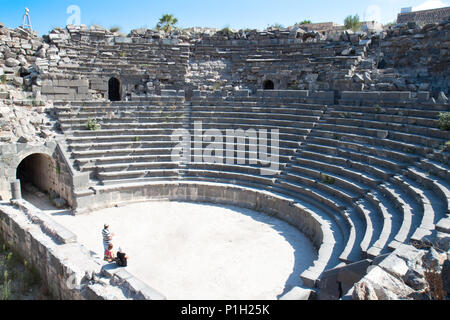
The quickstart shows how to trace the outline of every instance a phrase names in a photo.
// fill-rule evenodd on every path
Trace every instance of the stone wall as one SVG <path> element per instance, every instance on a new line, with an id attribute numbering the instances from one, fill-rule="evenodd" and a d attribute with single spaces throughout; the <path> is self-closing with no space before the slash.
<path id="1" fill-rule="evenodd" d="M 406 13 L 399 13 L 397 19 L 397 23 L 403 23 L 414 22 L 420 24 L 429 24 L 438 23 L 442 20 L 447 19 L 450 15 L 450 7 L 441 8 L 428 10 L 417 11 Z"/>
<path id="2" fill-rule="evenodd" d="M 49 80 L 42 81 L 41 94 L 45 99 L 51 100 L 74 101 L 92 100 L 92 96 L 89 90 L 89 82 L 87 79 L 77 80 L 62 79 L 58 80 L 57 79 L 53 80 Z"/>
<path id="3" fill-rule="evenodd" d="M 77 242 L 76 235 L 53 221 L 50 217 L 23 201 L 14 201 L 13 204 L 0 203 L 0 239 L 11 247 L 19 255 L 38 271 L 42 281 L 56 299 L 67 300 L 127 300 L 131 299 L 144 300 L 158 300 L 165 299 L 165 297 L 123 269 L 110 270 L 102 261 L 102 257 L 94 255 Z"/>
<path id="4" fill-rule="evenodd" d="M 447 94 L 449 93 L 450 71 L 450 66 L 448 58 L 450 53 L 448 49 L 450 45 L 450 23 L 447 21 L 440 24 L 430 25 L 420 28 L 414 23 L 400 25 L 392 29 L 388 30 L 385 39 L 378 45 L 374 46 L 373 50 L 380 50 L 382 53 L 382 68 L 380 65 L 381 73 L 372 75 L 373 82 L 377 84 L 379 90 L 383 90 L 380 85 L 384 84 L 387 89 L 392 88 L 392 91 L 431 91 L 435 93 L 442 91 Z"/>
<path id="5" fill-rule="evenodd" d="M 28 32 L 19 28 L 15 30 L 4 28 L 0 28 L 0 76 L 6 81 L 18 87 L 29 88 L 31 89 L 31 86 L 39 81 L 39 70 L 38 70 L 32 66 L 39 62 L 37 54 L 43 45 L 43 40 Z"/>

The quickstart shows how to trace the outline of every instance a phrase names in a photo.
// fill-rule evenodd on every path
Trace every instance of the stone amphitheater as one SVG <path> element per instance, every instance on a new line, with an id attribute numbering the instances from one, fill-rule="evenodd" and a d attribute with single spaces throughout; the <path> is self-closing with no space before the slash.
<path id="1" fill-rule="evenodd" d="M 101 245 L 100 230 L 89 224 L 74 225 L 103 210 L 126 208 L 141 203 L 192 204 L 251 210 L 253 217 L 269 216 L 286 222 L 304 235 L 314 251 L 306 268 L 291 270 L 294 284 L 275 292 L 279 299 L 428 299 L 435 296 L 426 275 L 432 271 L 442 275 L 443 292 L 449 288 L 450 178 L 449 169 L 450 133 L 439 120 L 450 111 L 448 99 L 450 78 L 450 18 L 438 23 L 419 26 L 413 22 L 398 24 L 377 33 L 336 30 L 316 31 L 300 26 L 262 31 L 240 31 L 200 29 L 177 30 L 171 33 L 138 28 L 125 37 L 102 28 L 69 25 L 39 37 L 22 28 L 13 30 L 0 26 L 0 237 L 31 262 L 56 298 L 64 299 L 172 299 L 153 282 L 128 269 L 110 269 L 82 238 L 82 233 L 97 234 Z M 41 204 L 48 199 L 58 211 L 55 215 Z M 264 137 L 272 143 L 262 149 L 260 138 Z M 270 257 L 259 263 L 271 265 Z M 198 297 L 210 298 L 207 291 Z"/>

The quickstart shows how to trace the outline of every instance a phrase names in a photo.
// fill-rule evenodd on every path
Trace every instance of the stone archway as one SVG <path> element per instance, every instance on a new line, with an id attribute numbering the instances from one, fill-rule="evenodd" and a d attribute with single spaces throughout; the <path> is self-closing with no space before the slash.
<path id="1" fill-rule="evenodd" d="M 55 187 L 56 180 L 56 168 L 54 160 L 48 155 L 43 153 L 33 153 L 24 158 L 17 167 L 16 172 L 16 179 L 21 181 L 22 190 L 26 185 L 30 185 L 30 184 L 44 192 L 49 192 L 54 191 Z"/>
<path id="2" fill-rule="evenodd" d="M 271 80 L 265 80 L 263 83 L 263 89 L 266 90 L 274 90 L 275 86 L 273 81 Z"/>
<path id="3" fill-rule="evenodd" d="M 111 77 L 108 83 L 108 97 L 110 101 L 121 101 L 122 99 L 121 81 L 117 78 L 115 77 Z"/>

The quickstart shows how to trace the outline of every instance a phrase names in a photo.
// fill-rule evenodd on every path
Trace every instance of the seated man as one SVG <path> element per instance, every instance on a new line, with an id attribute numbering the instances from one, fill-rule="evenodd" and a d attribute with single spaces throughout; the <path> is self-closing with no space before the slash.
<path id="1" fill-rule="evenodd" d="M 127 253 L 124 253 L 122 248 L 119 248 L 118 253 L 117 251 L 116 262 L 120 267 L 127 267 L 127 260 L 129 259 L 128 255 L 125 254 Z"/>

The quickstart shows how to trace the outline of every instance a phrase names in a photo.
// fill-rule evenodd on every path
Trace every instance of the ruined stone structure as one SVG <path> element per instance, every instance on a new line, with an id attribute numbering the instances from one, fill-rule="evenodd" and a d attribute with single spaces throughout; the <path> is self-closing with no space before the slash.
<path id="1" fill-rule="evenodd" d="M 135 30 L 126 38 L 102 29 L 70 26 L 53 30 L 48 36 L 36 38 L 21 30 L 0 29 L 0 75 L 11 88 L 1 93 L 3 114 L 10 116 L 13 109 L 36 108 L 35 103 L 26 103 L 30 98 L 44 102 L 47 113 L 35 127 L 19 133 L 3 123 L 0 161 L 0 200 L 7 201 L 17 197 L 17 179 L 34 184 L 66 201 L 77 214 L 132 201 L 162 199 L 233 204 L 274 215 L 295 225 L 311 239 L 318 251 L 319 259 L 301 277 L 305 286 L 320 292 L 324 288 L 326 271 L 366 260 L 363 270 L 377 258 L 407 244 L 448 239 L 450 214 L 449 131 L 439 129 L 439 113 L 448 112 L 450 21 L 419 28 L 405 23 L 380 34 L 322 33 L 295 28 L 285 30 L 202 33 L 176 31 L 171 36 L 150 30 Z M 174 131 L 183 130 L 193 136 L 199 135 L 195 125 L 201 121 L 203 130 L 279 129 L 279 157 L 275 160 L 276 168 L 264 168 L 271 174 L 261 175 L 261 167 L 248 161 L 229 163 L 196 161 L 194 157 L 174 162 L 172 153 L 181 144 L 171 136 Z M 63 242 L 68 233 L 28 209 L 15 217 L 10 204 L 0 208 L 2 237 L 13 239 L 15 231 L 24 234 L 27 222 L 18 228 L 16 219 L 43 219 L 42 233 L 60 240 L 47 246 L 79 250 L 73 237 Z M 72 297 L 62 283 L 59 287 L 60 297 L 92 298 L 101 296 L 89 282 L 99 266 L 95 265 L 86 279 L 82 269 L 73 271 L 82 290 Z M 130 297 L 157 298 L 163 297 L 144 286 L 135 288 L 126 281 L 131 275 L 109 275 L 112 284 L 130 288 Z M 245 155 L 255 149 L 260 156 L 270 157 L 269 150 L 258 150 L 255 141 L 244 137 Z M 197 144 L 188 142 L 193 156 L 212 143 L 206 140 Z M 49 282 L 63 277 L 41 265 L 49 275 Z M 26 143 L 37 133 L 46 143 Z M 235 145 L 235 137 L 226 133 L 223 140 Z M 226 144 L 221 144 L 214 151 L 226 154 Z M 27 205 L 16 201 L 14 206 L 23 207 Z M 361 277 L 350 282 L 349 290 Z M 341 295 L 327 297 L 341 298 L 348 290 Z M 86 128 L 94 120 L 94 127 Z"/>
<path id="2" fill-rule="evenodd" d="M 400 13 L 397 19 L 397 23 L 406 23 L 411 22 L 423 25 L 428 24 L 433 24 L 438 23 L 443 20 L 446 20 L 450 15 L 450 7 L 443 8 L 433 9 L 427 10 L 417 11 L 405 13 Z"/>

